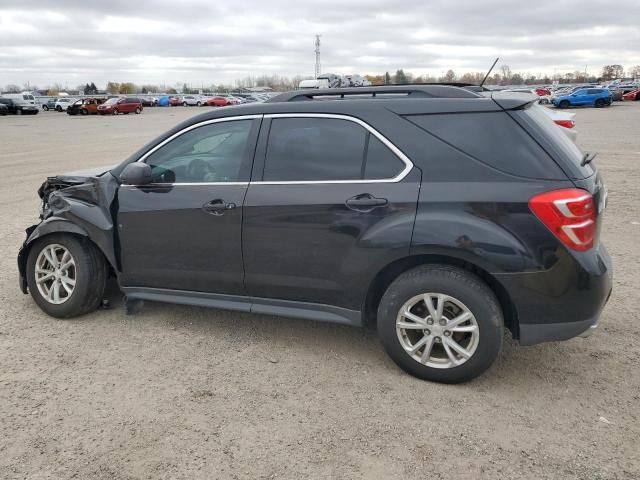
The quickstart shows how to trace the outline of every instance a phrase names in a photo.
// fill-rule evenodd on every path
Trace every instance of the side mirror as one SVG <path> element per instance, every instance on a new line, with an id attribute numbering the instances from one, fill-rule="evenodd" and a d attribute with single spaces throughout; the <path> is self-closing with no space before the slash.
<path id="1" fill-rule="evenodd" d="M 134 185 L 146 185 L 152 182 L 152 173 L 151 168 L 148 164 L 141 162 L 132 162 L 124 168 L 120 175 L 120 180 L 123 184 Z"/>

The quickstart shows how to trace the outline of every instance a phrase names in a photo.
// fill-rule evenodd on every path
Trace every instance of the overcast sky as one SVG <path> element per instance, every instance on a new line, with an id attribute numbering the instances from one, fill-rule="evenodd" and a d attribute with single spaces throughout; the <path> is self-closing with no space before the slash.
<path id="1" fill-rule="evenodd" d="M 485 70 L 497 56 L 515 72 L 539 74 L 587 69 L 596 75 L 604 64 L 619 63 L 626 68 L 640 63 L 640 0 L 618 0 L 614 2 L 587 0 L 526 0 L 516 1 L 484 0 L 322 0 L 239 0 L 118 0 L 96 1 L 68 0 L 0 0 L 0 85 L 30 82 L 42 88 L 55 82 L 71 86 L 93 81 L 101 88 L 108 80 L 174 84 L 185 82 L 196 85 L 228 82 L 253 74 L 312 75 L 314 67 L 314 33 L 321 34 L 322 72 L 372 74 L 402 68 L 417 75 L 427 73 L 438 76 L 451 67 L 456 73 Z"/>

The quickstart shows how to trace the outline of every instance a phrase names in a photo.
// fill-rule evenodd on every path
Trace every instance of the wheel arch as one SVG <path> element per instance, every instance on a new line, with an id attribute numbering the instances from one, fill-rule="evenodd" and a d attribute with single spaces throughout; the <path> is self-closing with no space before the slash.
<path id="1" fill-rule="evenodd" d="M 27 231 L 28 237 L 21 248 L 18 255 L 18 265 L 20 277 L 20 288 L 23 293 L 27 294 L 26 271 L 27 260 L 31 249 L 35 241 L 50 235 L 60 233 L 68 234 L 83 238 L 91 242 L 102 254 L 113 273 L 117 271 L 111 258 L 91 236 L 84 228 L 66 219 L 58 217 L 52 217 L 36 226 L 30 227 Z"/>
<path id="2" fill-rule="evenodd" d="M 431 264 L 437 264 L 454 266 L 475 274 L 483 280 L 495 294 L 502 309 L 505 325 L 511 332 L 514 338 L 519 338 L 517 312 L 505 287 L 487 270 L 467 260 L 451 255 L 437 253 L 439 254 L 422 254 L 410 255 L 396 260 L 382 268 L 375 276 L 369 285 L 363 308 L 363 324 L 376 324 L 376 315 L 380 299 L 390 284 L 401 274 L 420 265 Z"/>

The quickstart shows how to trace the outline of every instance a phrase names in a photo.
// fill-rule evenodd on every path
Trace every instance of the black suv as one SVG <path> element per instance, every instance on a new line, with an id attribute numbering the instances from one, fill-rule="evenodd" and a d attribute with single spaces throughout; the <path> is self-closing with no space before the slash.
<path id="1" fill-rule="evenodd" d="M 532 95 L 495 93 L 489 98 L 462 88 L 432 85 L 302 91 L 283 94 L 268 102 L 216 110 L 191 118 L 148 144 L 119 165 L 103 173 L 49 177 L 39 190 L 43 203 L 42 222 L 27 229 L 27 238 L 19 254 L 20 285 L 48 315 L 64 318 L 88 313 L 100 305 L 108 275 L 115 276 L 130 308 L 136 308 L 144 300 L 206 306 L 356 325 L 374 321 L 387 352 L 400 367 L 419 378 L 456 383 L 476 377 L 491 365 L 500 351 L 504 327 L 524 346 L 592 333 L 612 288 L 611 263 L 605 247 L 597 240 L 607 192 L 594 166 L 534 102 Z"/>

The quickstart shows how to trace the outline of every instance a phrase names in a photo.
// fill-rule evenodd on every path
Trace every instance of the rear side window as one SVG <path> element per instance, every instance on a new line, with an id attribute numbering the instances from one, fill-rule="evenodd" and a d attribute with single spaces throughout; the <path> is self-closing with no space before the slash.
<path id="1" fill-rule="evenodd" d="M 587 178 L 595 173 L 595 168 L 591 163 L 581 167 L 583 155 L 574 142 L 563 133 L 562 128 L 555 124 L 544 109 L 546 108 L 539 105 L 533 105 L 529 108 L 512 112 L 513 116 L 535 135 L 542 143 L 547 151 L 557 159 L 571 178 L 578 179 Z"/>
<path id="2" fill-rule="evenodd" d="M 405 117 L 424 130 L 471 157 L 502 172 L 522 177 L 546 179 L 558 179 L 565 178 L 558 166 L 524 129 L 505 112 L 419 115 Z"/>
<path id="3" fill-rule="evenodd" d="M 320 118 L 277 118 L 272 120 L 263 175 L 263 181 L 329 181 L 373 179 L 391 179 L 398 175 L 405 167 L 404 163 L 385 145 L 362 126 L 348 120 Z"/>
<path id="4" fill-rule="evenodd" d="M 602 93 L 604 91 L 597 89 L 589 89 L 588 91 L 587 89 L 587 94 L 593 95 Z"/>

